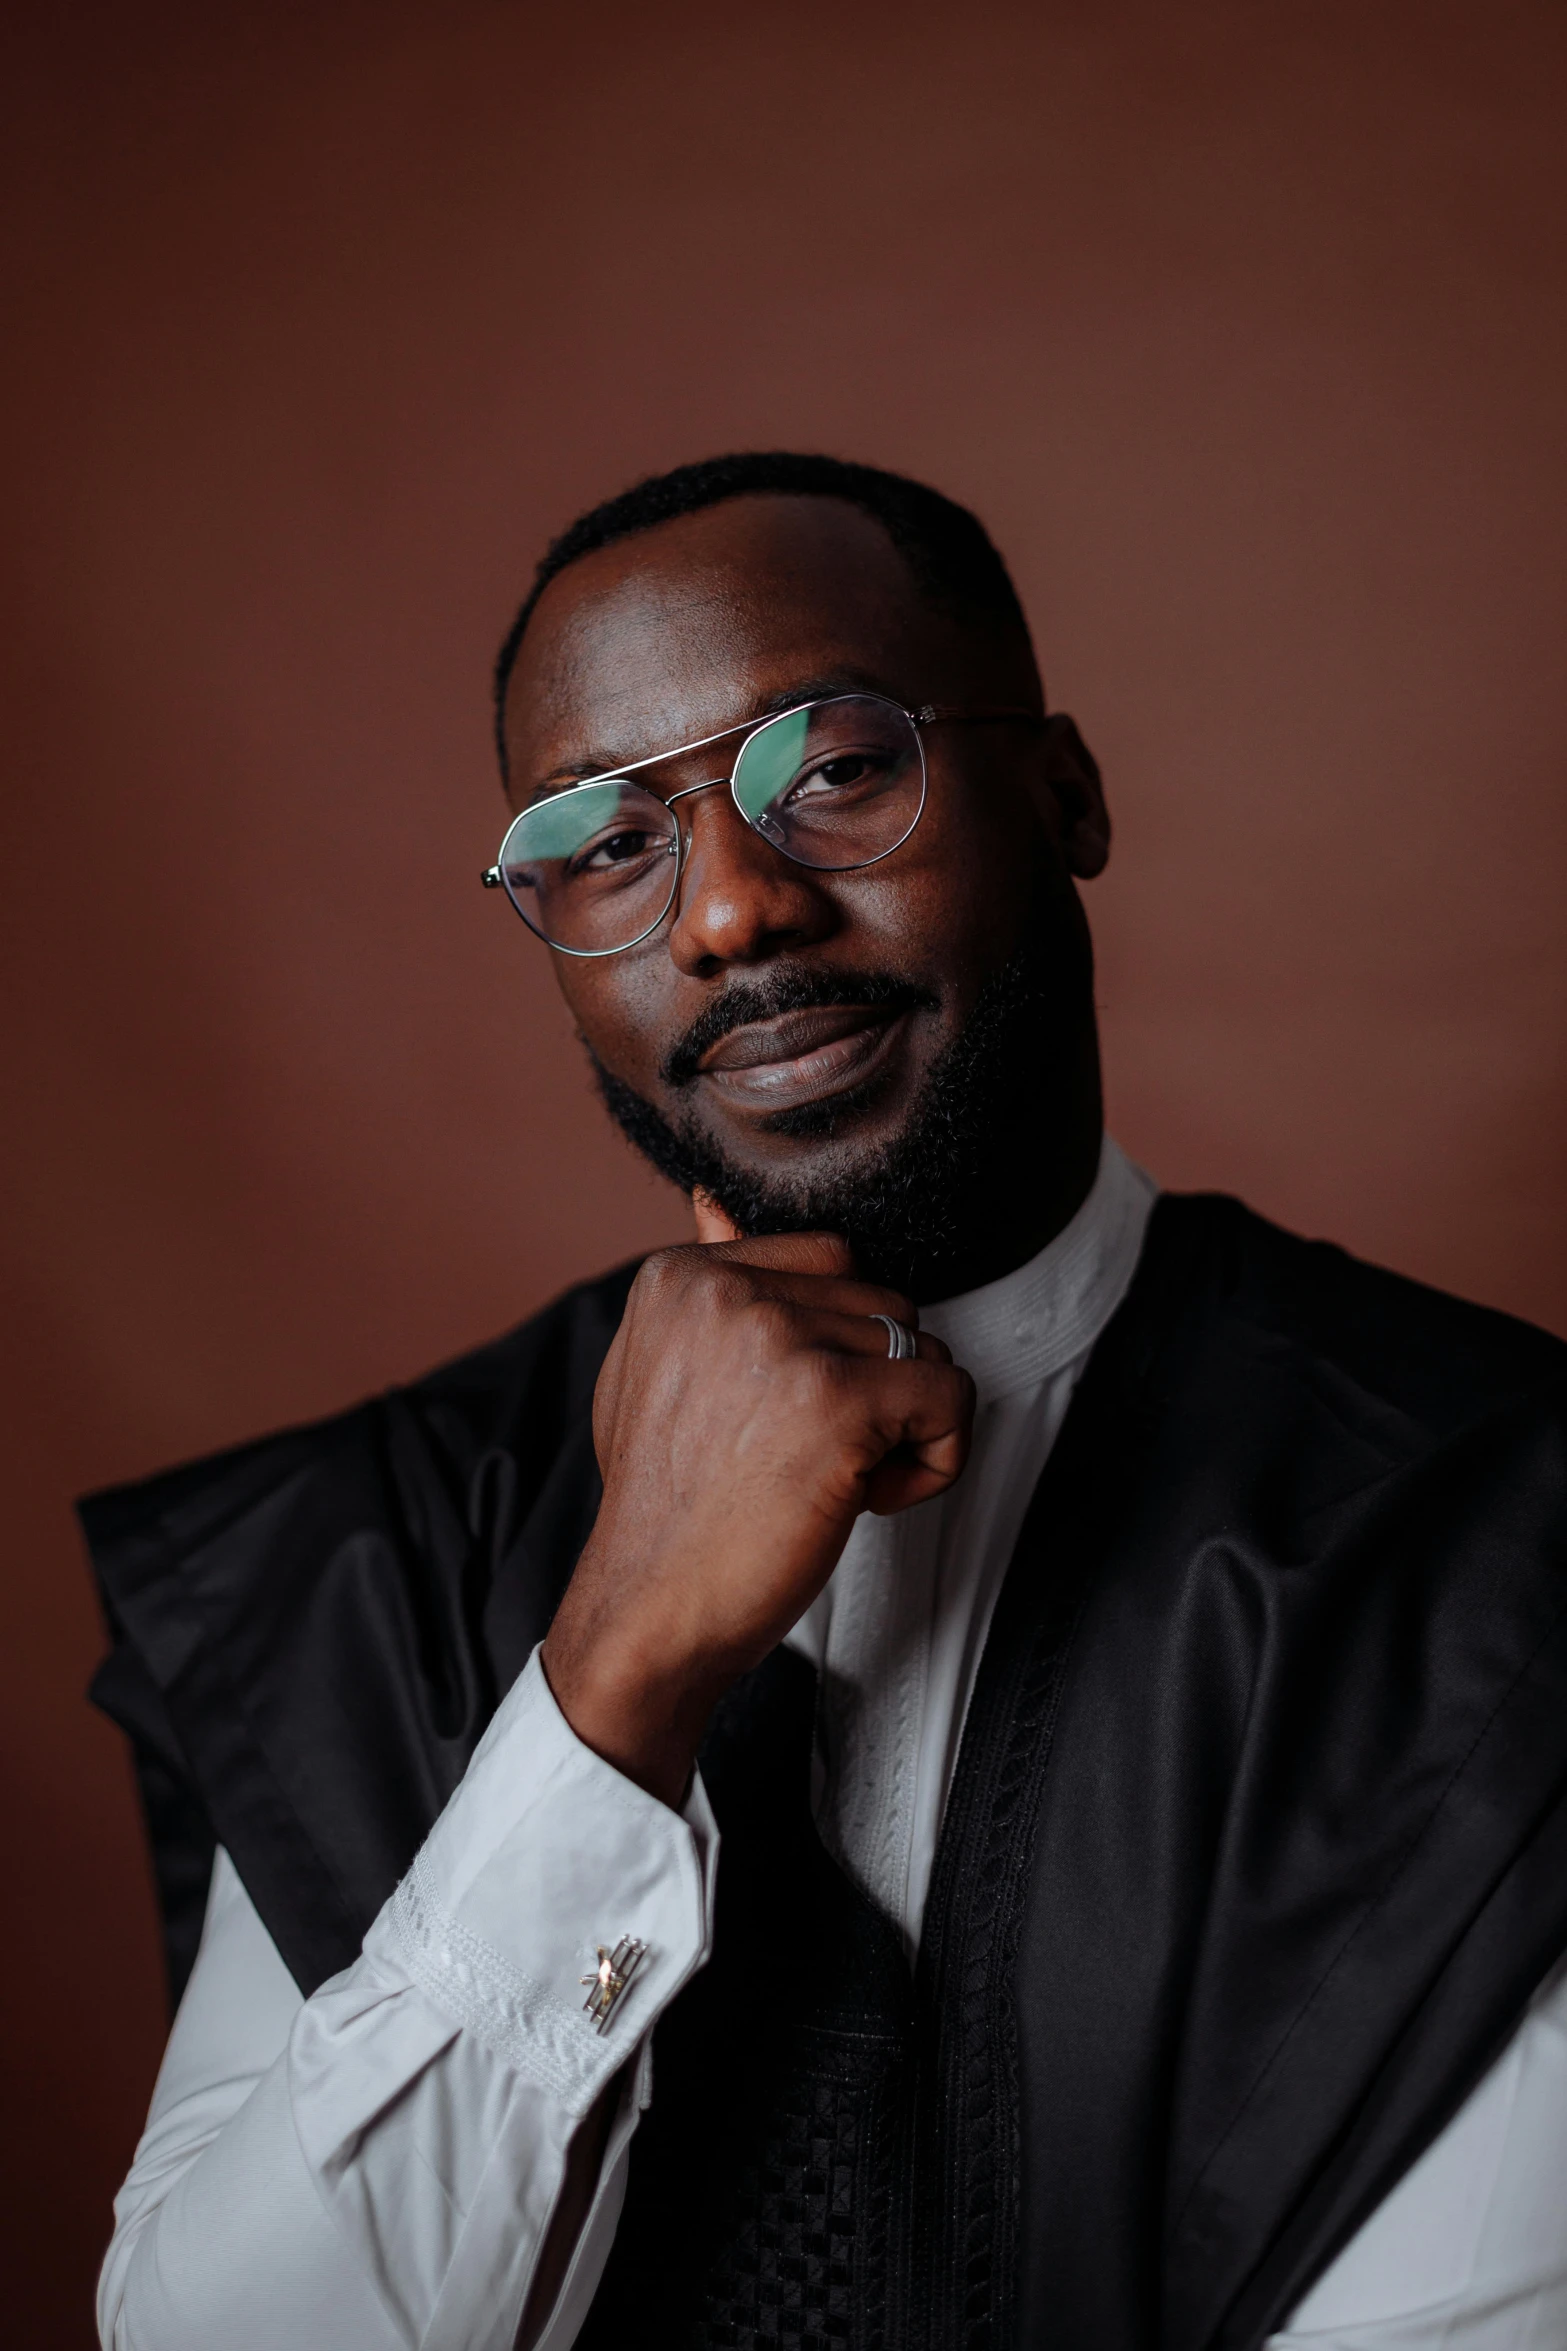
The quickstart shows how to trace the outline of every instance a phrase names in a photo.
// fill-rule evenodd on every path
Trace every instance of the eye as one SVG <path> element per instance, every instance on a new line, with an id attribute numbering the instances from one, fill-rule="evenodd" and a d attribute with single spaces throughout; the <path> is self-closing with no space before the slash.
<path id="1" fill-rule="evenodd" d="M 597 840 L 587 845 L 570 861 L 569 872 L 572 877 L 582 874 L 605 873 L 670 847 L 670 843 L 641 828 L 624 827 L 600 836 Z"/>
<path id="2" fill-rule="evenodd" d="M 791 802 L 804 797 L 819 796 L 844 791 L 884 773 L 892 763 L 886 755 L 867 750 L 844 750 L 817 762 L 800 776 L 791 789 L 788 798 Z"/>

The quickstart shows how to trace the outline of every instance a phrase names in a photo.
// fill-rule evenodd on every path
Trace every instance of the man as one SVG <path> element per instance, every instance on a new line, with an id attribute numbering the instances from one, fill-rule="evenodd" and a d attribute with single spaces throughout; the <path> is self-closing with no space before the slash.
<path id="1" fill-rule="evenodd" d="M 104 2341 L 140 2347 L 842 2344 L 1191 2351 L 1292 2342 L 1481 2349 L 1567 2340 L 1567 1579 L 1563 1575 L 1563 1350 L 1541 1334 L 1283 1235 L 1228 1200 L 1166 1199 L 1102 1137 L 1088 937 L 1076 891 L 1108 854 L 1100 775 L 1069 719 L 1046 715 L 1026 626 L 1002 564 L 974 518 L 912 482 L 819 459 L 759 455 L 681 469 L 593 512 L 554 546 L 501 658 L 497 718 L 514 820 L 491 874 L 547 945 L 613 1114 L 694 1201 L 699 1241 L 574 1292 L 512 1338 L 377 1404 L 85 1506 L 117 1642 L 98 1694 L 136 1740 L 183 1999 L 100 2289 Z"/>

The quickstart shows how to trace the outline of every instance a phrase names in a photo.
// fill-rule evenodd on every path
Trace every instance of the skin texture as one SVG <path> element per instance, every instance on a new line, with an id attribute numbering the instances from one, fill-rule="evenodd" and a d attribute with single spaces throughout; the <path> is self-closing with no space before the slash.
<path id="1" fill-rule="evenodd" d="M 544 1649 L 551 1687 L 578 1736 L 665 1802 L 680 1803 L 711 1708 L 730 1684 L 767 1654 L 825 1584 L 860 1509 L 897 1510 L 942 1491 L 963 1468 L 973 1387 L 929 1336 L 913 1362 L 889 1363 L 877 1310 L 916 1326 L 916 1301 L 858 1280 L 844 1241 L 833 1234 L 736 1237 L 719 1210 L 697 1202 L 703 1246 L 659 1252 L 642 1268 L 597 1389 L 594 1423 L 605 1501 Z M 559 982 L 584 1038 L 603 1066 L 670 1117 L 697 1116 L 735 1164 L 776 1177 L 873 1156 L 908 1120 L 923 1081 L 1029 923 L 1053 925 L 1087 956 L 1073 880 L 1099 871 L 1109 842 L 1098 773 L 1069 720 L 929 729 L 930 797 L 919 827 L 882 865 L 826 875 L 791 864 L 747 828 L 723 791 L 682 803 L 691 843 L 675 913 L 641 946 L 598 962 L 555 957 Z M 524 640 L 507 703 L 507 741 L 514 796 L 668 749 L 812 692 L 865 686 L 904 703 L 1042 706 L 1030 650 L 1013 631 L 969 629 L 933 605 L 878 522 L 833 498 L 740 498 L 639 534 L 571 565 L 544 593 Z M 1085 994 L 1052 1055 L 1028 1148 L 1004 1152 L 973 1215 L 973 1249 L 943 1272 L 951 1289 L 994 1278 L 1037 1251 L 1081 1203 L 1098 1157 L 1100 1106 L 1090 998 Z M 687 1086 L 662 1074 L 670 1048 L 734 980 L 812 967 L 895 972 L 922 1000 L 892 1017 L 872 1006 L 826 1023 L 741 1029 Z M 797 1093 L 856 1089 L 857 1109 L 830 1134 L 781 1134 L 770 1124 L 780 1080 Z M 709 751 L 660 771 L 666 792 L 708 778 L 721 765 Z M 756 1080 L 732 1063 L 735 1044 L 773 1055 Z"/>
<path id="2" fill-rule="evenodd" d="M 939 1340 L 921 1332 L 916 1360 L 890 1363 L 878 1311 L 917 1327 L 916 1300 L 858 1278 L 846 1241 L 830 1232 L 742 1237 L 715 1201 L 694 1195 L 698 1245 L 655 1253 L 640 1271 L 596 1390 L 593 1427 L 605 1492 L 598 1518 L 544 1647 L 556 1701 L 582 1740 L 665 1803 L 681 1803 L 708 1718 L 722 1692 L 773 1648 L 826 1583 L 860 1510 L 896 1511 L 942 1492 L 961 1473 L 970 1440 L 974 1388 Z M 880 866 L 825 875 L 789 863 L 746 827 L 723 791 L 683 802 L 691 842 L 675 914 L 643 945 L 599 962 L 554 957 L 562 991 L 598 1063 L 667 1115 L 700 1119 L 731 1162 L 776 1179 L 872 1160 L 909 1120 L 923 1082 L 1031 923 L 1088 963 L 1075 883 L 1104 866 L 1110 834 L 1096 768 L 1069 719 L 1033 725 L 937 726 L 926 735 L 930 798 L 915 834 Z M 571 565 L 546 590 L 525 636 L 506 707 L 513 796 L 659 752 L 819 691 L 863 687 L 919 704 L 1043 706 L 1031 650 L 1010 632 L 973 633 L 931 606 L 880 524 L 839 500 L 772 496 L 738 499 L 639 534 Z M 967 1219 L 963 1251 L 930 1271 L 932 1297 L 996 1278 L 1039 1250 L 1083 1200 L 1097 1163 L 1102 1116 L 1091 998 L 1086 985 L 1038 1072 L 1018 1071 L 1019 1121 Z M 669 1050 L 737 977 L 755 981 L 782 967 L 894 972 L 922 999 L 894 1019 L 848 1006 L 733 1031 L 692 1086 L 676 1087 L 662 1073 Z M 531 2342 L 552 2309 L 593 2194 L 613 2106 L 608 2092 L 578 2132 L 519 2338 Z M 783 1134 L 768 1123 L 781 1093 L 794 1100 L 854 1093 L 857 1106 L 828 1134 Z M 666 794 L 719 772 L 711 751 L 659 771 Z"/>

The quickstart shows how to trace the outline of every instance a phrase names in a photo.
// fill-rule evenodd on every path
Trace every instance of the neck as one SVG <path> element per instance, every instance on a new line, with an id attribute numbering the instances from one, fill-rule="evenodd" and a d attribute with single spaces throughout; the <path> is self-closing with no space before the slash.
<path id="1" fill-rule="evenodd" d="M 1092 1188 L 1098 1169 L 1103 1135 L 1102 1089 L 1096 1037 L 1091 1024 L 1080 1040 L 1068 1083 L 1032 1090 L 994 1136 L 962 1214 L 960 1235 L 950 1249 L 927 1253 L 909 1268 L 908 1286 L 917 1306 L 933 1305 L 1000 1279 L 1038 1254 L 1071 1221 Z"/>

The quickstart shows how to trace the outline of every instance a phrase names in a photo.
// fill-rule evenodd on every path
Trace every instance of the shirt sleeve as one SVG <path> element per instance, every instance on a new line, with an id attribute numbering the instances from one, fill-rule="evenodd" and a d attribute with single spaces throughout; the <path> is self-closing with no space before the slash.
<path id="1" fill-rule="evenodd" d="M 200 1954 L 172 2033 L 143 2138 L 121 2194 L 98 2297 L 101 2340 L 115 2351 L 287 2351 L 329 2340 L 337 2351 L 511 2351 L 578 2125 L 618 2076 L 618 2100 L 594 2204 L 538 2351 L 567 2351 L 592 2298 L 618 2219 L 631 2137 L 651 2093 L 650 2033 L 658 2016 L 709 1955 L 718 1836 L 699 1778 L 681 1814 L 638 1789 L 577 1740 L 555 1704 L 536 1653 L 497 1713 L 461 1784 L 350 1968 L 303 2001 L 223 1853 L 217 1860 Z M 600 1958 L 627 1938 L 646 1947 L 600 2027 L 584 2007 Z"/>
<path id="2" fill-rule="evenodd" d="M 1324 2273 L 1265 2351 L 1545 2351 L 1567 2343 L 1567 1966 L 1565 1961 L 1542 1986 L 1513 2039 L 1458 2113 Z"/>

